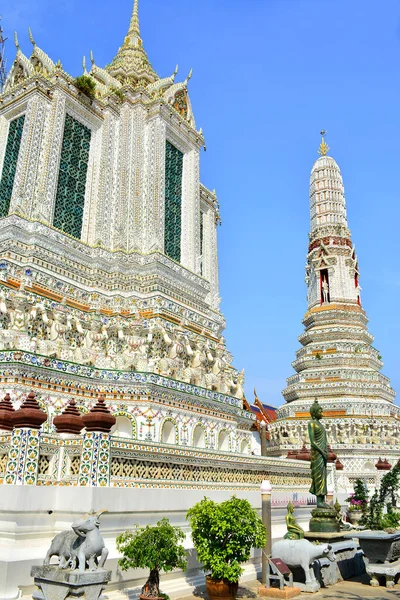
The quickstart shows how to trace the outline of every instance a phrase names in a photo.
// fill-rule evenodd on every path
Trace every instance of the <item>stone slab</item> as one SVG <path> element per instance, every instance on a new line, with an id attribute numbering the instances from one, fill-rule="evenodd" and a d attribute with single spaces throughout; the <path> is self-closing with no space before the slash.
<path id="1" fill-rule="evenodd" d="M 298 587 L 291 587 L 285 586 L 283 590 L 276 588 L 262 586 L 258 588 L 258 595 L 266 597 L 284 599 L 293 598 L 301 594 L 301 589 Z"/>
<path id="2" fill-rule="evenodd" d="M 378 577 L 385 578 L 386 587 L 390 588 L 394 587 L 395 583 L 395 578 L 400 572 L 400 559 L 398 560 L 386 564 L 378 563 L 368 563 L 366 567 L 366 572 L 370 575 L 371 579 L 370 584 L 373 587 L 379 587 L 379 582 Z"/>
<path id="3" fill-rule="evenodd" d="M 304 537 L 310 541 L 322 541 L 326 543 L 339 541 L 345 539 L 344 532 L 321 532 L 309 531 L 305 533 Z"/>

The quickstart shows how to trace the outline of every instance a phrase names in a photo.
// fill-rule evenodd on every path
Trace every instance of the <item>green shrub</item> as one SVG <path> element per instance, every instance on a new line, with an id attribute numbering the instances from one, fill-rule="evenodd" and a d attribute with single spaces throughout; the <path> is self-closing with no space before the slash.
<path id="1" fill-rule="evenodd" d="M 241 564 L 249 560 L 252 547 L 263 548 L 266 543 L 266 530 L 260 518 L 247 500 L 232 497 L 230 500 L 220 503 L 205 498 L 190 509 L 187 514 L 191 526 L 193 543 L 198 555 L 199 561 L 203 563 L 203 571 L 210 572 L 211 578 L 217 580 L 225 579 L 230 582 L 237 582 L 243 570 Z"/>
<path id="2" fill-rule="evenodd" d="M 75 79 L 75 85 L 78 89 L 80 91 L 92 99 L 95 97 L 95 93 L 96 83 L 93 78 L 86 75 L 81 75 Z"/>
<path id="3" fill-rule="evenodd" d="M 155 526 L 137 527 L 132 531 L 127 531 L 116 538 L 117 549 L 123 554 L 123 558 L 119 559 L 118 563 L 124 571 L 130 568 L 148 568 L 150 572 L 148 579 L 142 589 L 142 594 L 149 597 L 166 597 L 160 591 L 159 585 L 160 571 L 169 572 L 177 568 L 186 570 L 185 550 L 181 543 L 186 536 L 181 529 L 170 524 L 167 518 L 163 518 Z"/>
<path id="4" fill-rule="evenodd" d="M 111 90 L 114 95 L 118 97 L 121 102 L 123 102 L 125 98 L 125 94 L 123 93 L 121 89 L 115 87 L 111 87 Z"/>
<path id="5" fill-rule="evenodd" d="M 400 460 L 391 471 L 390 471 L 382 478 L 379 490 L 376 490 L 369 503 L 368 511 L 363 516 L 360 523 L 373 530 L 379 530 L 387 528 L 398 527 L 400 524 L 400 516 L 393 509 L 396 505 L 396 492 L 400 485 Z M 387 512 L 384 514 L 385 506 Z"/>

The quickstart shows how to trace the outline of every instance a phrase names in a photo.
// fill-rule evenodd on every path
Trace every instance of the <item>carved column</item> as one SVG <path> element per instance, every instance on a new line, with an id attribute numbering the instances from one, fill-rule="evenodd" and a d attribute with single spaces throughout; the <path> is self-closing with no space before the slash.
<path id="1" fill-rule="evenodd" d="M 116 420 L 111 414 L 102 395 L 90 412 L 82 417 L 86 430 L 83 441 L 83 447 L 80 466 L 78 485 L 82 486 L 103 487 L 109 486 L 110 482 L 111 448 L 110 431 Z"/>
<path id="2" fill-rule="evenodd" d="M 12 419 L 14 426 L 11 439 L 10 450 L 4 479 L 4 483 L 11 485 L 37 485 L 40 450 L 40 430 L 41 426 L 47 419 L 47 415 L 40 407 L 35 398 L 35 394 L 31 392 L 20 408 L 13 413 Z"/>

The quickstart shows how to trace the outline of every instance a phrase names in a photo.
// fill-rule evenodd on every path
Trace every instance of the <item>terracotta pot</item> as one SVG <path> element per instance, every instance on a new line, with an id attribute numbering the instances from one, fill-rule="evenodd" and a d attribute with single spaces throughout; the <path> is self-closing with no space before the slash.
<path id="1" fill-rule="evenodd" d="M 238 589 L 238 582 L 233 583 L 226 580 L 215 580 L 208 576 L 206 578 L 206 590 L 210 600 L 234 600 L 236 597 Z"/>

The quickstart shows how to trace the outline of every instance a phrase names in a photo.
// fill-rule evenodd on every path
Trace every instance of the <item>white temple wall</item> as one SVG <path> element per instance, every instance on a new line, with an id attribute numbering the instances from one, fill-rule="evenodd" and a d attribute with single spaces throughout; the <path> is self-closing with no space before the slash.
<path id="1" fill-rule="evenodd" d="M 144 206 L 146 207 L 143 213 L 144 251 L 146 252 L 157 251 L 164 252 L 164 227 L 165 219 L 164 215 L 165 205 L 165 151 L 166 125 L 161 117 L 159 115 L 151 117 L 146 123 L 145 128 L 145 160 L 143 173 L 144 199 Z"/>
<path id="2" fill-rule="evenodd" d="M 53 221 L 54 204 L 58 177 L 58 170 L 60 158 L 62 139 L 64 128 L 66 95 L 58 88 L 54 93 L 44 128 L 39 164 L 38 185 L 38 204 L 32 216 L 41 220 L 51 225 Z"/>
<path id="3" fill-rule="evenodd" d="M 119 161 L 119 156 L 118 152 L 119 144 L 119 120 L 113 111 L 106 110 L 102 130 L 101 148 L 99 152 L 99 182 L 97 202 L 92 211 L 89 223 L 84 222 L 83 229 L 83 238 L 93 245 L 100 244 L 107 248 L 112 248 L 112 228 L 115 217 L 112 208 L 117 204 L 119 192 L 117 171 L 116 167 Z"/>

